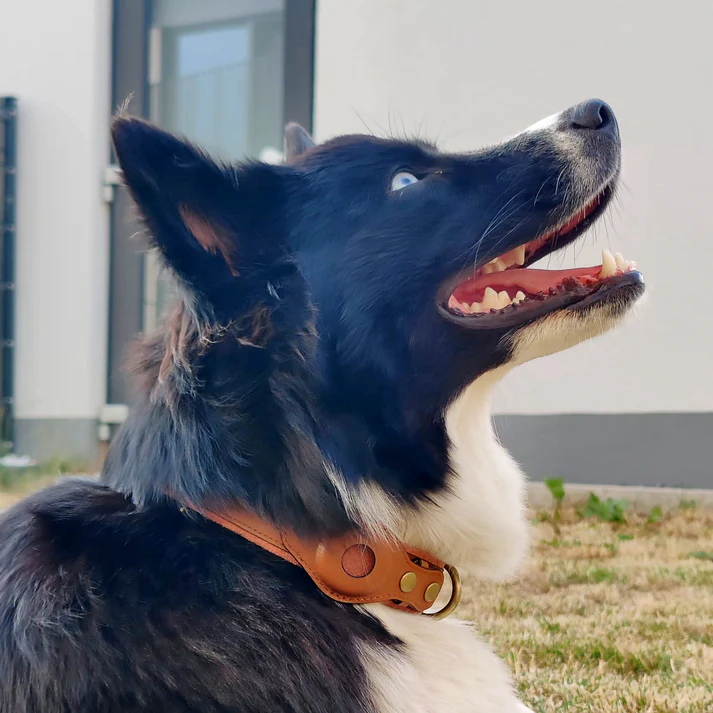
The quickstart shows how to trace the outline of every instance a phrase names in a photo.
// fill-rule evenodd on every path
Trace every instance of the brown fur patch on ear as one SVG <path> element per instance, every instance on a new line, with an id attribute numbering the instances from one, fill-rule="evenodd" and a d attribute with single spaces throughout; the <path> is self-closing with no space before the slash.
<path id="1" fill-rule="evenodd" d="M 233 263 L 234 244 L 229 234 L 218 226 L 213 225 L 203 217 L 195 213 L 185 206 L 179 206 L 179 212 L 186 226 L 203 248 L 212 254 L 220 253 L 234 276 L 240 276 Z"/>

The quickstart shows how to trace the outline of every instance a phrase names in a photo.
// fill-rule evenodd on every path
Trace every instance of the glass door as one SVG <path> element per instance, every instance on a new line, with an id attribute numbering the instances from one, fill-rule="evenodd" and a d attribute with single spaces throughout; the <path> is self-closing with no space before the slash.
<path id="1" fill-rule="evenodd" d="M 229 160 L 274 155 L 281 145 L 285 114 L 284 107 L 285 0 L 201 0 L 156 0 L 152 3 L 149 36 L 148 87 L 149 118 L 168 130 L 186 136 L 221 158 Z M 145 256 L 143 330 L 152 330 L 171 301 L 173 288 L 169 276 L 162 272 L 155 255 L 150 253 Z"/>

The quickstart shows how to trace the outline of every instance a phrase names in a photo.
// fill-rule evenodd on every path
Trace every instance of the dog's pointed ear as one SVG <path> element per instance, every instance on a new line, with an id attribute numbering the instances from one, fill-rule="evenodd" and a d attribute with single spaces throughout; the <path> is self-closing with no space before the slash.
<path id="1" fill-rule="evenodd" d="M 126 184 L 145 219 L 151 234 L 151 239 L 167 263 L 183 282 L 196 291 L 209 295 L 223 289 L 241 275 L 244 267 L 261 262 L 274 246 L 267 245 L 250 233 L 263 237 L 262 215 L 267 222 L 276 211 L 276 195 L 279 191 L 278 167 L 257 164 L 235 167 L 216 162 L 195 146 L 140 119 L 122 116 L 113 121 L 112 136 L 116 153 Z M 255 252 L 262 253 L 260 261 Z"/>
<path id="2" fill-rule="evenodd" d="M 285 162 L 290 163 L 301 155 L 315 146 L 316 144 L 308 132 L 303 127 L 296 123 L 290 123 L 286 126 L 284 138 L 284 146 Z"/>

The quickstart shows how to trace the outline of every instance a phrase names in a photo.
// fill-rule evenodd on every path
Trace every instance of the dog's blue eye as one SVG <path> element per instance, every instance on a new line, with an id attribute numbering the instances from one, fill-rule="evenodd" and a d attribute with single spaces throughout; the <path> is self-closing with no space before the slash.
<path id="1" fill-rule="evenodd" d="M 400 171 L 392 178 L 391 187 L 391 191 L 398 191 L 414 183 L 418 182 L 419 179 L 411 173 L 404 171 Z"/>

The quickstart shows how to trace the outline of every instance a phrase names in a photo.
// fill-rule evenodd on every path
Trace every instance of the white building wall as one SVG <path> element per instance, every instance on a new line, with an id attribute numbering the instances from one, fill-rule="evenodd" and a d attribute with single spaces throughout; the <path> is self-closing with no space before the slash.
<path id="1" fill-rule="evenodd" d="M 709 265 L 713 264 L 713 214 L 708 208 L 713 190 L 713 133 L 709 128 L 713 105 L 710 83 L 713 49 L 708 36 L 713 20 L 713 4 L 692 0 L 670 3 L 604 0 L 589 8 L 569 0 L 542 0 L 537 3 L 477 0 L 318 0 L 315 94 L 316 138 L 369 128 L 376 132 L 424 133 L 448 150 L 471 149 L 511 134 L 545 115 L 594 95 L 611 102 L 621 125 L 625 155 L 622 208 L 611 215 L 611 224 L 578 248 L 578 265 L 597 262 L 602 245 L 638 261 L 649 282 L 649 300 L 639 317 L 617 333 L 516 370 L 499 390 L 498 409 L 509 414 L 713 411 L 713 322 L 709 313 Z M 107 119 L 111 110 L 111 0 L 8 0 L 0 5 L 0 94 L 15 94 L 19 99 L 18 151 L 16 416 L 25 423 L 61 419 L 93 423 L 104 400 L 106 379 L 108 251 L 108 208 L 102 198 L 102 175 L 109 153 Z M 574 250 L 555 264 L 571 264 Z"/>
<path id="2" fill-rule="evenodd" d="M 710 273 L 713 262 L 713 173 L 713 94 L 711 90 L 713 3 L 696 0 L 668 2 L 601 0 L 593 6 L 566 0 L 517 1 L 459 0 L 319 0 L 317 25 L 315 125 L 318 139 L 345 132 L 363 132 L 365 124 L 375 132 L 422 133 L 451 150 L 471 149 L 514 133 L 542 117 L 592 96 L 602 98 L 613 106 L 621 126 L 625 161 L 620 210 L 612 212 L 610 224 L 577 248 L 579 265 L 598 264 L 602 246 L 615 249 L 638 262 L 649 284 L 649 299 L 640 316 L 616 333 L 518 369 L 499 387 L 499 410 L 513 414 L 615 412 L 713 411 L 713 328 Z M 553 264 L 572 265 L 574 250 Z"/>
<path id="3" fill-rule="evenodd" d="M 16 414 L 19 419 L 95 419 L 104 400 L 106 377 L 108 250 L 108 209 L 102 199 L 102 174 L 109 155 L 108 131 L 111 79 L 111 0 L 73 0 L 64 3 L 51 0 L 6 0 L 0 4 L 0 95 L 16 95 L 19 104 L 18 149 L 16 368 Z"/>

